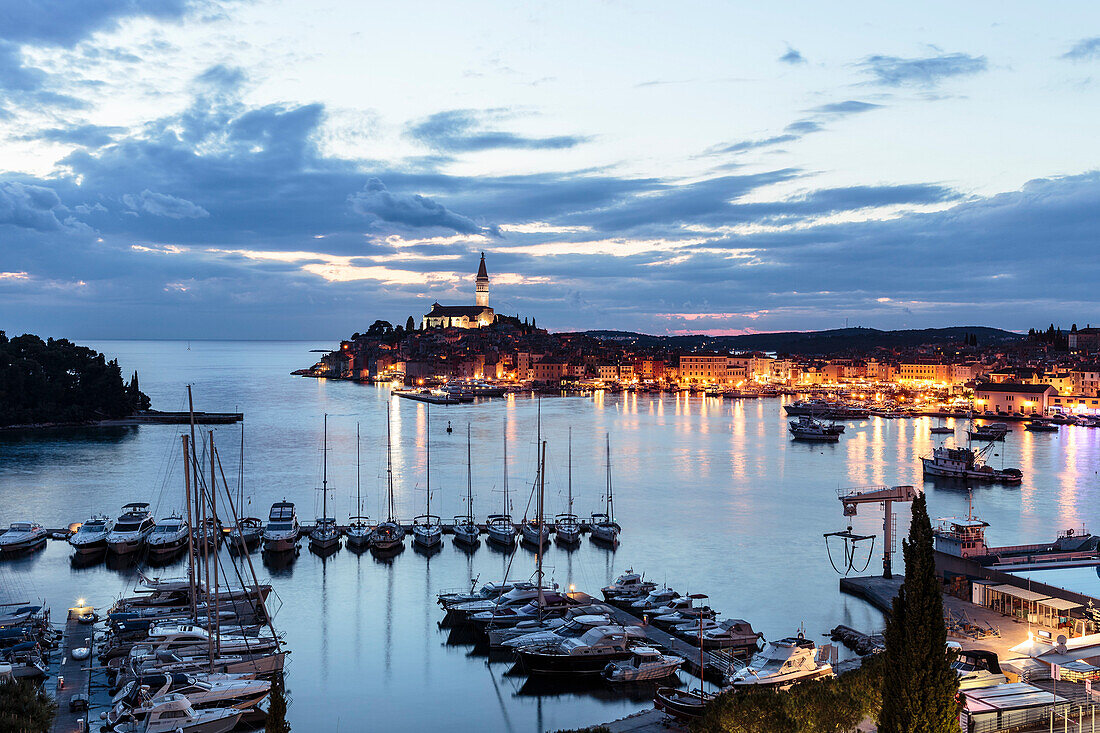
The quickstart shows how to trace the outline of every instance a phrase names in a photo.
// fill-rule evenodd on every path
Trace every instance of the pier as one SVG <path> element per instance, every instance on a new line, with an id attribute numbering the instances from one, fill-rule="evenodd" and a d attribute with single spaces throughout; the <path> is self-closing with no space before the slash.
<path id="1" fill-rule="evenodd" d="M 64 628 L 61 646 L 62 658 L 56 674 L 54 695 L 58 708 L 50 733 L 83 733 L 91 728 L 87 703 L 90 698 L 92 673 L 90 668 L 94 663 L 95 646 L 94 631 L 92 626 L 82 623 L 79 619 L 82 614 L 93 611 L 90 607 L 75 607 L 69 609 Z M 85 659 L 78 660 L 73 658 L 72 651 L 79 648 L 87 648 L 91 651 Z"/>

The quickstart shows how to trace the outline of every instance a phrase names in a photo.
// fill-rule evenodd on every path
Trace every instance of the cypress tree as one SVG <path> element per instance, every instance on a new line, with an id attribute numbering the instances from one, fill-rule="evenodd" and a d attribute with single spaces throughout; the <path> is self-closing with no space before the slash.
<path id="1" fill-rule="evenodd" d="M 406 332 L 411 332 L 415 330 L 415 323 L 413 318 L 410 314 L 406 322 L 405 329 Z"/>
<path id="2" fill-rule="evenodd" d="M 923 494 L 914 501 L 908 540 L 904 541 L 905 579 L 893 604 L 884 635 L 885 647 L 885 668 L 891 672 L 883 678 L 882 705 L 878 720 L 879 733 L 958 733 L 958 714 L 955 699 L 958 688 L 958 678 L 947 657 L 941 585 L 935 574 L 932 527 L 927 512 L 926 499 Z"/>
<path id="3" fill-rule="evenodd" d="M 273 677 L 270 690 L 269 707 L 264 729 L 265 733 L 290 733 L 291 727 L 286 717 L 288 698 L 283 675 L 279 673 Z"/>

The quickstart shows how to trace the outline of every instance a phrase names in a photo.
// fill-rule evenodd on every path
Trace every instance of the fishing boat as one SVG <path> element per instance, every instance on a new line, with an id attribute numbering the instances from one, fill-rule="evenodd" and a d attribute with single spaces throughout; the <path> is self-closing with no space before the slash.
<path id="1" fill-rule="evenodd" d="M 440 517 L 431 513 L 430 458 L 430 402 L 426 407 L 426 420 L 425 443 L 426 458 L 425 513 L 414 517 L 412 528 L 414 546 L 429 550 L 437 549 L 442 544 L 442 527 Z"/>
<path id="2" fill-rule="evenodd" d="M 9 527 L 0 537 L 0 553 L 13 554 L 39 548 L 45 545 L 48 538 L 48 534 L 42 525 L 36 522 L 13 522 Z"/>
<path id="3" fill-rule="evenodd" d="M 105 551 L 107 547 L 107 536 L 114 523 L 105 515 L 94 515 L 79 526 L 76 532 L 67 540 L 77 555 L 90 555 Z"/>
<path id="4" fill-rule="evenodd" d="M 107 536 L 107 546 L 110 551 L 116 554 L 128 554 L 138 551 L 144 544 L 146 539 L 155 527 L 155 522 L 149 511 L 149 502 L 133 502 L 123 506 L 123 512 L 116 521 Z"/>
<path id="5" fill-rule="evenodd" d="M 172 555 L 185 548 L 189 541 L 190 532 L 189 523 L 178 514 L 174 514 L 161 520 L 147 539 L 147 550 L 152 557 L 166 557 Z"/>
<path id="6" fill-rule="evenodd" d="M 558 543 L 568 546 L 575 546 L 581 541 L 581 525 L 577 516 L 573 511 L 573 498 L 571 477 L 572 473 L 571 452 L 571 427 L 568 434 L 567 502 L 567 512 L 556 515 L 554 521 L 555 538 Z"/>
<path id="7" fill-rule="evenodd" d="M 143 721 L 133 720 L 121 721 L 112 728 L 116 733 L 226 733 L 236 726 L 244 712 L 234 708 L 214 708 L 198 711 L 194 709 L 186 696 L 176 693 L 171 693 L 160 698 L 150 706 Z"/>
<path id="8" fill-rule="evenodd" d="M 1025 424 L 1025 430 L 1031 432 L 1045 433 L 1046 432 L 1057 432 L 1060 430 L 1058 425 L 1048 421 L 1036 420 L 1033 419 Z"/>
<path id="9" fill-rule="evenodd" d="M 404 547 L 405 529 L 396 518 L 393 488 L 392 453 L 392 445 L 390 421 L 391 406 L 387 402 L 387 494 L 388 514 L 387 519 L 374 527 L 369 537 L 369 542 L 371 549 L 385 554 Z"/>
<path id="10" fill-rule="evenodd" d="M 975 426 L 968 430 L 968 435 L 971 440 L 984 442 L 1005 440 L 1006 436 L 1010 429 L 1007 423 L 999 422 L 979 426 Z"/>
<path id="11" fill-rule="evenodd" d="M 618 536 L 621 531 L 620 525 L 615 521 L 610 447 L 609 432 L 605 435 L 606 445 L 606 479 L 605 512 L 592 514 L 590 523 L 591 537 L 595 541 L 615 546 L 618 542 Z"/>
<path id="12" fill-rule="evenodd" d="M 591 629 L 578 638 L 566 638 L 552 643 L 523 646 L 516 649 L 516 654 L 523 669 L 530 673 L 541 674 L 600 674 L 609 662 L 629 659 L 632 653 L 628 636 L 623 626 L 607 625 Z"/>
<path id="13" fill-rule="evenodd" d="M 763 685 L 784 687 L 797 682 L 833 676 L 833 670 L 828 661 L 828 647 L 818 647 L 801 633 L 794 637 L 789 637 L 767 643 L 764 649 L 753 656 L 747 665 L 734 671 L 727 681 L 734 687 Z"/>
<path id="14" fill-rule="evenodd" d="M 294 503 L 285 501 L 272 503 L 269 515 L 269 519 L 262 536 L 264 550 L 270 552 L 283 552 L 296 549 L 301 532 Z"/>
<path id="15" fill-rule="evenodd" d="M 674 674 L 684 662 L 683 658 L 673 655 L 666 655 L 649 646 L 636 646 L 632 648 L 632 656 L 626 660 L 611 662 L 607 664 L 601 674 L 608 682 L 620 683 L 661 680 Z"/>
<path id="16" fill-rule="evenodd" d="M 357 422 L 356 437 L 356 506 L 358 514 L 349 518 L 349 523 L 345 533 L 349 548 L 366 548 L 369 544 L 370 536 L 374 526 L 369 517 L 363 514 L 362 507 L 360 471 L 360 434 L 359 425 Z"/>
<path id="17" fill-rule="evenodd" d="M 487 520 L 487 534 L 489 540 L 499 546 L 510 548 L 515 546 L 516 530 L 510 511 L 508 492 L 508 463 L 507 440 L 507 425 L 503 429 L 503 513 L 488 515 Z"/>
<path id="18" fill-rule="evenodd" d="M 789 422 L 789 429 L 792 434 L 793 439 L 797 440 L 815 442 L 838 442 L 845 426 L 839 425 L 828 425 L 811 417 L 801 415 L 798 420 Z"/>
<path id="19" fill-rule="evenodd" d="M 993 443 L 976 452 L 968 447 L 939 447 L 934 449 L 932 456 L 921 457 L 924 476 L 934 476 L 1011 484 L 1021 483 L 1023 473 L 1017 468 L 994 469 L 983 461 Z"/>
<path id="20" fill-rule="evenodd" d="M 467 427 L 467 494 L 466 501 L 467 513 L 463 515 L 456 515 L 453 520 L 454 542 L 467 547 L 472 547 L 478 544 L 480 531 L 474 520 L 472 501 L 472 461 L 471 446 L 470 423 Z"/>
<path id="21" fill-rule="evenodd" d="M 321 490 L 323 496 L 322 509 L 322 515 L 316 519 L 315 527 L 309 532 L 309 543 L 312 550 L 321 553 L 325 553 L 338 550 L 340 539 L 340 533 L 334 517 L 329 516 L 327 499 L 329 491 L 327 479 L 327 414 L 324 415 L 323 439 L 322 485 Z"/>

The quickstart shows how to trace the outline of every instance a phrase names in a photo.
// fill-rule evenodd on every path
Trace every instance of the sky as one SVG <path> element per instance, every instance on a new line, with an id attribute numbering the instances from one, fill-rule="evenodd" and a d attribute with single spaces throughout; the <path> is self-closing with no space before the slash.
<path id="1" fill-rule="evenodd" d="M 479 253 L 486 253 L 493 307 L 553 330 L 619 329 L 661 334 L 726 334 L 864 326 L 889 329 L 984 325 L 1013 329 L 1100 321 L 1100 147 L 1100 4 L 1070 1 L 1042 6 L 1024 2 L 830 3 L 575 1 L 382 3 L 323 0 L 0 0 L 0 330 L 73 338 L 177 338 L 336 339 L 380 319 L 401 323 L 440 304 L 471 304 Z"/>

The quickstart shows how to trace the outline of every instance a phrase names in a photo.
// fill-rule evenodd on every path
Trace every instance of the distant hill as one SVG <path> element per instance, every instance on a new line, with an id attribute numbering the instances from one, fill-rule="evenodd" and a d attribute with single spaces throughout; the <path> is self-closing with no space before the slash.
<path id="1" fill-rule="evenodd" d="M 801 355 L 818 354 L 823 355 L 870 351 L 876 348 L 904 348 L 930 344 L 962 342 L 968 335 L 976 335 L 979 346 L 1023 340 L 1024 335 L 985 326 L 958 326 L 948 328 L 887 331 L 869 328 L 851 328 L 804 332 L 783 332 L 728 336 L 689 335 L 683 336 L 659 336 L 629 332 L 604 330 L 584 331 L 584 335 L 602 340 L 624 342 L 642 346 L 667 347 L 685 349 L 705 349 L 745 351 L 770 351 Z"/>

